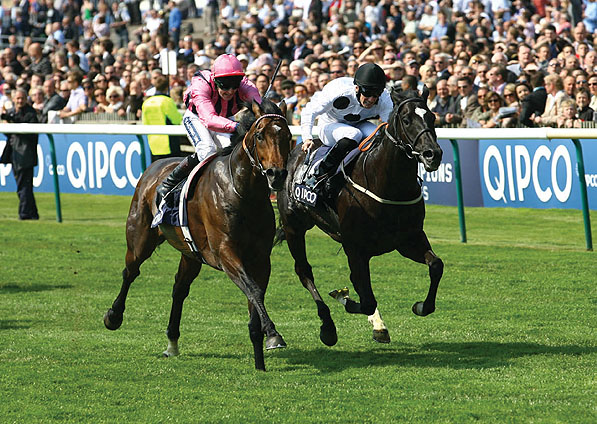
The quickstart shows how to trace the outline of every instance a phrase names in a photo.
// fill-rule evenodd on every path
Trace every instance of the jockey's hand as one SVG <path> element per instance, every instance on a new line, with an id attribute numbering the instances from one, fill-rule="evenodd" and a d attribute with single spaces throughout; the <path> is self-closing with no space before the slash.
<path id="1" fill-rule="evenodd" d="M 305 152 L 306 152 L 311 149 L 314 143 L 312 139 L 307 139 L 303 141 L 302 146 L 302 151 Z"/>

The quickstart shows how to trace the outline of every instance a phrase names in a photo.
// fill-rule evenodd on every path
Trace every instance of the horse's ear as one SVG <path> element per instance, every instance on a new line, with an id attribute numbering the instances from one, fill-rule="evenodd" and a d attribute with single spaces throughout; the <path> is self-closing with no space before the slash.
<path id="1" fill-rule="evenodd" d="M 262 111 L 260 104 L 256 102 L 258 101 L 253 100 L 252 103 L 252 110 L 253 112 L 255 117 L 258 118 L 263 114 L 263 109 Z"/>
<path id="2" fill-rule="evenodd" d="M 282 111 L 282 115 L 285 116 L 286 116 L 287 112 L 287 105 L 285 101 L 283 99 L 279 105 L 280 110 Z"/>
<path id="3" fill-rule="evenodd" d="M 423 85 L 423 89 L 422 90 L 421 95 L 423 99 L 423 100 L 427 101 L 429 94 L 429 90 L 427 86 L 425 85 Z"/>
<path id="4" fill-rule="evenodd" d="M 401 91 L 397 86 L 393 86 L 395 87 L 392 87 L 390 92 L 390 96 L 395 107 L 400 101 L 399 96 L 399 94 Z"/>

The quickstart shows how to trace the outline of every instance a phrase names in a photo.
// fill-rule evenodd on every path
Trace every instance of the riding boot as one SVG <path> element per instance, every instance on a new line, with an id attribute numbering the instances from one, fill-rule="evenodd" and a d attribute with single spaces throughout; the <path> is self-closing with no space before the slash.
<path id="1" fill-rule="evenodd" d="M 346 155 L 352 150 L 357 147 L 357 141 L 347 138 L 342 138 L 328 151 L 324 159 L 320 162 L 318 167 L 314 174 L 304 182 L 306 186 L 312 189 L 316 186 L 319 181 L 328 174 L 336 170 Z"/>
<path id="2" fill-rule="evenodd" d="M 163 198 L 165 198 L 170 191 L 185 178 L 189 175 L 193 168 L 199 163 L 199 162 L 195 153 L 183 159 L 177 166 L 156 189 L 156 203 L 159 204 Z"/>

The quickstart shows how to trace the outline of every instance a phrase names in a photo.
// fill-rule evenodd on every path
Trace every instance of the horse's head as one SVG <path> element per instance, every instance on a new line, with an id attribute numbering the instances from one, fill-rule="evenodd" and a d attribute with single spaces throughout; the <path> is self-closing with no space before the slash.
<path id="1" fill-rule="evenodd" d="M 292 136 L 285 117 L 286 111 L 286 105 L 283 101 L 279 109 L 272 101 L 264 99 L 261 105 L 253 101 L 251 108 L 255 119 L 245 137 L 243 143 L 245 149 L 252 163 L 267 179 L 270 189 L 277 191 L 281 190 L 288 173 L 286 169 L 286 164 L 291 147 Z"/>
<path id="2" fill-rule="evenodd" d="M 387 132 L 393 142 L 405 152 L 408 157 L 415 158 L 424 165 L 425 169 L 429 172 L 435 171 L 440 165 L 443 153 L 438 143 L 434 125 L 435 116 L 427 106 L 428 89 L 425 85 L 421 94 L 414 90 L 400 91 L 393 90 L 391 94 L 394 108 L 390 117 Z"/>

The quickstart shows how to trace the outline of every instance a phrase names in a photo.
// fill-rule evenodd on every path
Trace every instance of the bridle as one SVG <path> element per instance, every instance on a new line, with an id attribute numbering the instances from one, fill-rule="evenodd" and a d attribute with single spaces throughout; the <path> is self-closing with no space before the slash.
<path id="1" fill-rule="evenodd" d="M 424 98 L 408 98 L 400 102 L 396 108 L 396 112 L 404 138 L 409 142 L 406 143 L 400 139 L 396 139 L 388 130 L 389 125 L 385 123 L 385 135 L 391 140 L 393 144 L 404 152 L 408 159 L 413 159 L 417 156 L 421 156 L 421 153 L 414 150 L 414 146 L 421 136 L 428 132 L 435 136 L 434 130 L 427 126 L 419 132 L 413 140 L 407 136 L 404 130 L 404 123 L 400 113 L 401 108 L 408 103 L 415 102 L 422 103 L 426 112 L 430 112 Z M 374 193 L 367 188 L 360 185 L 353 181 L 344 169 L 344 164 L 342 161 L 341 166 L 341 170 L 345 179 L 351 186 L 379 203 L 387 205 L 406 206 L 417 204 L 423 199 L 423 190 L 421 189 L 419 194 L 415 199 L 399 201 L 386 199 L 379 196 Z M 419 177 L 419 182 L 423 181 Z"/>
<path id="2" fill-rule="evenodd" d="M 414 146 L 423 134 L 428 133 L 435 135 L 435 133 L 433 129 L 427 126 L 418 133 L 413 141 L 404 130 L 404 123 L 400 111 L 403 106 L 409 103 L 415 102 L 423 104 L 426 111 L 430 112 L 424 99 L 416 97 L 408 98 L 399 103 L 396 109 L 396 114 L 400 123 L 402 135 L 400 139 L 396 139 L 388 130 L 389 125 L 385 127 L 385 135 L 392 141 L 394 145 L 402 150 L 410 160 L 416 156 L 420 156 L 422 154 L 414 150 Z M 406 143 L 401 139 L 405 138 L 407 142 Z"/>
<path id="3" fill-rule="evenodd" d="M 247 146 L 246 141 L 247 137 L 251 131 L 249 131 L 243 139 L 242 144 L 244 150 L 248 157 L 250 161 L 251 165 L 259 170 L 262 175 L 266 176 L 266 171 L 263 166 L 260 160 L 257 149 L 256 143 L 253 143 L 253 155 L 249 150 Z M 283 120 L 287 126 L 287 121 L 285 117 L 277 114 L 264 114 L 257 119 L 253 124 L 252 127 L 257 128 L 258 123 L 265 118 L 269 118 Z"/>

